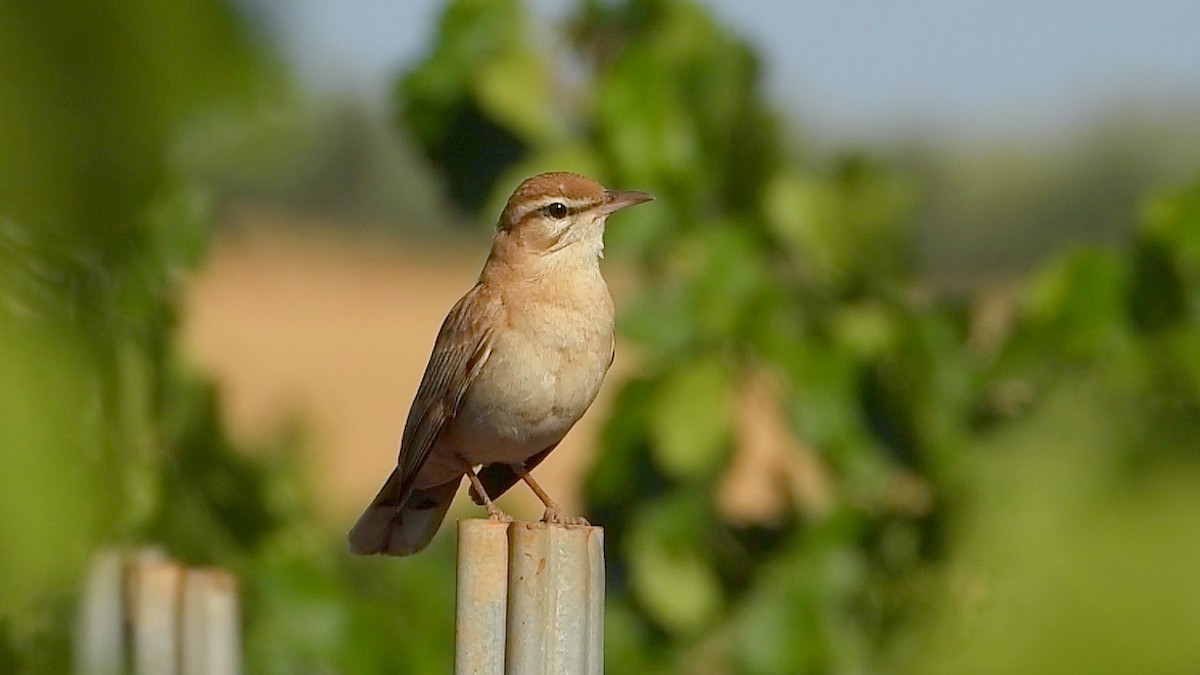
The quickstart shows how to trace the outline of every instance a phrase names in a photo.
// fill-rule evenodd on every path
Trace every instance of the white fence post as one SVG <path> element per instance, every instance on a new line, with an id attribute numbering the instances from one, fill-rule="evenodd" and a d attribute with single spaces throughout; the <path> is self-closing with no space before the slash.
<path id="1" fill-rule="evenodd" d="M 507 562 L 508 558 L 508 524 L 500 521 L 470 519 L 459 522 L 456 603 L 455 654 L 455 675 L 504 675 L 505 632 L 508 586 Z"/>
<path id="2" fill-rule="evenodd" d="M 456 675 L 601 675 L 603 671 L 603 629 L 604 589 L 603 530 L 598 527 L 466 520 L 460 522 L 459 541 L 455 668 Z M 241 644 L 237 579 L 220 570 L 190 569 L 168 559 L 161 551 L 151 549 L 127 555 L 110 551 L 96 555 L 82 599 L 75 653 L 77 673 L 84 675 L 241 675 Z"/>
<path id="3" fill-rule="evenodd" d="M 236 579 L 220 570 L 189 569 L 169 559 L 158 549 L 147 549 L 126 555 L 116 552 L 104 552 L 95 557 L 81 602 L 75 652 L 75 669 L 82 675 L 241 675 L 240 623 Z"/>
<path id="4" fill-rule="evenodd" d="M 126 671 L 126 655 L 124 629 L 125 605 L 125 564 L 120 552 L 106 550 L 95 557 L 88 574 L 79 612 L 74 654 L 79 675 L 123 675 Z"/>
<path id="5" fill-rule="evenodd" d="M 178 671 L 179 653 L 179 604 L 183 571 L 181 567 L 171 561 L 141 563 L 130 570 L 129 579 L 132 598 L 131 605 L 133 660 L 133 672 L 137 675 L 176 675 Z"/>
<path id="6" fill-rule="evenodd" d="M 603 671 L 603 623 L 604 595 L 603 530 L 598 527 L 516 522 L 509 524 L 475 520 L 460 521 L 458 572 L 459 581 L 456 640 L 456 675 L 473 675 L 505 673 L 516 675 L 600 675 Z M 502 542 L 498 533 L 507 530 L 507 542 Z M 506 607 L 505 615 L 498 615 L 497 608 Z"/>
<path id="7" fill-rule="evenodd" d="M 186 572 L 183 589 L 181 675 L 240 675 L 241 667 L 240 661 L 241 647 L 237 580 L 232 575 L 217 569 L 191 569 Z"/>

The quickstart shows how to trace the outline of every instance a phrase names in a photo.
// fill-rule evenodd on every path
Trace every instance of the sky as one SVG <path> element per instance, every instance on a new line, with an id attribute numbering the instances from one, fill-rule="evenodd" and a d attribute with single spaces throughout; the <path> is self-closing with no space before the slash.
<path id="1" fill-rule="evenodd" d="M 764 57 L 767 92 L 777 105 L 815 135 L 844 139 L 868 139 L 908 132 L 977 136 L 1060 131 L 1116 106 L 1156 114 L 1179 104 L 1200 105 L 1200 2 L 1193 0 L 909 0 L 890 2 L 875 0 L 700 0 L 736 32 L 751 41 Z M 313 91 L 381 96 L 396 73 L 427 50 L 442 4 L 441 0 L 242 0 L 262 22 L 302 81 Z M 573 5 L 569 0 L 530 0 L 530 6 L 551 25 Z"/>

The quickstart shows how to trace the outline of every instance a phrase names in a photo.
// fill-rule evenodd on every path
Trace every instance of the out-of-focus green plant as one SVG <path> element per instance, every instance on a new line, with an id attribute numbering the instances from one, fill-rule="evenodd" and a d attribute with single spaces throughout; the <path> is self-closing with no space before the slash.
<path id="1" fill-rule="evenodd" d="M 561 136 L 562 125 L 557 123 L 548 66 L 525 30 L 526 18 L 520 0 L 475 0 L 450 3 L 442 18 L 434 49 L 422 66 L 405 76 L 398 85 L 402 121 L 418 136 L 428 157 L 440 168 L 448 192 L 455 202 L 474 210 L 483 203 L 491 183 L 485 178 L 526 156 L 531 146 Z"/>
<path id="2" fill-rule="evenodd" d="M 445 545 L 415 564 L 389 571 L 381 561 L 350 562 L 341 533 L 329 532 L 310 511 L 293 461 L 256 459 L 235 450 L 218 420 L 214 389 L 186 369 L 176 353 L 176 318 L 183 281 L 204 255 L 212 223 L 207 194 L 170 162 L 182 132 L 201 115 L 238 115 L 262 94 L 284 90 L 269 58 L 253 44 L 228 8 L 213 0 L 100 0 L 79 5 L 20 1 L 0 3 L 0 381 L 0 673 L 70 673 L 73 603 L 90 558 L 101 546 L 161 545 L 180 560 L 229 568 L 243 580 L 248 671 L 257 673 L 342 672 L 446 672 L 451 652 L 452 567 Z"/>
<path id="3" fill-rule="evenodd" d="M 1200 658 L 1200 648 L 1189 636 L 1200 630 L 1200 571 L 1190 562 L 1200 555 L 1200 539 L 1191 534 L 1200 512 L 1194 488 L 1200 473 L 1200 256 L 1200 180 L 1191 186 L 1150 200 L 1131 248 L 1122 251 L 1091 249 L 1072 251 L 1045 265 L 1021 290 L 1007 345 L 996 360 L 992 390 L 1004 407 L 1016 403 L 1028 412 L 980 438 L 970 460 L 976 477 L 971 507 L 955 515 L 945 591 L 932 621 L 913 631 L 924 648 L 917 673 L 1187 672 Z"/>
<path id="4" fill-rule="evenodd" d="M 611 575 L 608 667 L 615 672 L 718 671 L 755 672 L 856 671 L 876 666 L 893 626 L 911 612 L 927 566 L 941 548 L 937 515 L 950 498 L 956 455 L 963 445 L 981 389 L 978 369 L 966 352 L 963 312 L 925 302 L 912 293 L 909 220 L 917 198 L 909 181 L 864 157 L 847 157 L 826 171 L 810 170 L 788 159 L 777 119 L 761 98 L 754 52 L 693 3 L 668 0 L 581 3 L 562 60 L 572 63 L 583 79 L 546 99 L 540 79 L 533 98 L 497 113 L 476 80 L 509 44 L 535 45 L 533 26 L 516 2 L 502 3 L 507 21 L 473 24 L 454 20 L 491 3 L 451 2 L 431 56 L 403 78 L 399 98 L 407 127 L 439 167 L 458 152 L 422 119 L 452 120 L 483 111 L 497 138 L 521 137 L 520 159 L 497 155 L 478 163 L 469 180 L 501 194 L 524 174 L 551 167 L 579 169 L 615 186 L 651 190 L 660 200 L 613 221 L 610 246 L 639 262 L 642 290 L 622 312 L 621 331 L 640 346 L 638 375 L 622 384 L 587 491 L 591 514 L 606 527 Z M 764 420 L 778 419 L 785 448 L 755 483 L 775 509 L 750 520 L 721 507 L 721 497 L 748 432 Z M 569 136 L 526 134 L 544 119 L 568 119 Z M 433 80 L 462 96 L 450 100 L 413 84 Z M 469 153 L 488 158 L 492 144 L 475 142 Z M 548 51 L 535 72 L 555 71 Z M 448 53 L 462 56 L 451 73 L 446 66 Z M 495 30 L 485 49 L 476 34 Z M 460 178 L 446 171 L 451 194 Z M 549 111 L 528 105 L 543 100 Z"/>
<path id="5" fill-rule="evenodd" d="M 561 44 L 514 0 L 451 1 L 432 53 L 398 83 L 401 118 L 463 208 L 488 211 L 523 175 L 553 167 L 579 170 L 614 186 L 652 190 L 661 200 L 613 220 L 610 246 L 636 264 L 641 289 L 623 309 L 621 331 L 637 348 L 638 369 L 622 386 L 586 491 L 591 514 L 608 528 L 610 576 L 606 666 L 610 672 L 867 672 L 913 666 L 919 672 L 1176 672 L 1196 664 L 1197 593 L 1194 482 L 1200 426 L 1200 185 L 1151 201 L 1131 249 L 1066 251 L 1015 287 L 1016 301 L 931 297 L 913 279 L 909 242 L 918 195 L 910 180 L 865 156 L 849 156 L 820 169 L 797 164 L 758 89 L 755 53 L 693 4 L 679 0 L 582 1 Z M 72 597 L 89 556 L 99 544 L 154 541 L 189 562 L 229 566 L 243 579 L 248 672 L 446 672 L 451 656 L 451 551 L 446 538 L 410 561 L 352 560 L 313 514 L 290 461 L 254 459 L 235 451 L 218 424 L 213 390 L 183 369 L 172 347 L 179 283 L 203 255 L 210 221 L 207 195 L 169 162 L 182 124 L 214 106 L 239 105 L 276 85 L 268 57 L 254 48 L 229 12 L 213 0 L 102 0 L 78 8 L 20 0 L 0 4 L 0 453 L 0 673 L 66 673 Z"/>
<path id="6" fill-rule="evenodd" d="M 181 374 L 171 343 L 178 283 L 205 251 L 207 202 L 168 165 L 170 137 L 179 124 L 201 107 L 246 96 L 267 71 L 224 7 L 208 1 L 170 3 L 105 1 L 77 7 L 18 1 L 0 6 L 0 135 L 6 147 L 0 157 L 0 377 L 0 480 L 3 490 L 0 529 L 0 669 L 5 672 L 67 672 L 69 630 L 62 622 L 87 560 L 101 542 L 132 542 L 153 535 L 210 561 L 231 548 L 244 551 L 272 525 L 262 507 L 246 509 L 255 498 L 256 471 L 232 453 L 217 429 L 209 392 Z M 200 509 L 207 519 L 175 520 L 170 511 Z M 203 454 L 182 477 L 176 459 Z M 223 496 L 210 488 L 221 483 Z"/>
<path id="7" fill-rule="evenodd" d="M 1159 196 L 1148 202 L 1130 251 L 1087 249 L 1064 253 L 1034 274 L 1020 298 L 1013 335 L 996 367 L 996 378 L 1026 378 L 1032 385 L 1031 394 L 1048 387 L 1058 379 L 1086 373 L 1112 385 L 1136 408 L 1123 425 L 1131 453 L 1154 455 L 1170 447 L 1191 455 L 1200 426 L 1200 298 L 1200 184 Z M 1162 435 L 1167 433 L 1179 435 L 1172 441 Z"/>
<path id="8" fill-rule="evenodd" d="M 431 55 L 402 78 L 397 97 L 405 126 L 445 178 L 450 196 L 473 211 L 484 201 L 459 194 L 463 182 L 493 194 L 485 213 L 523 176 L 544 169 L 575 169 L 615 186 L 650 190 L 660 201 L 613 220 L 608 237 L 611 248 L 637 262 L 641 290 L 622 309 L 620 331 L 639 346 L 637 374 L 623 384 L 602 438 L 602 452 L 586 484 L 590 514 L 607 529 L 610 576 L 607 668 L 613 672 L 868 672 L 896 668 L 916 655 L 912 631 L 953 577 L 945 567 L 959 541 L 946 526 L 970 505 L 966 481 L 974 479 L 971 447 L 987 448 L 1014 417 L 1052 404 L 1056 384 L 1076 369 L 1101 368 L 1132 399 L 1172 401 L 1156 411 L 1135 406 L 1127 431 L 1145 453 L 1196 442 L 1196 341 L 1184 319 L 1196 311 L 1193 193 L 1156 203 L 1133 253 L 1080 251 L 1044 268 L 1020 290 L 1016 309 L 1001 295 L 970 301 L 930 296 L 914 280 L 910 242 L 918 194 L 909 180 L 866 157 L 851 155 L 822 170 L 797 164 L 759 92 L 755 54 L 695 4 L 684 0 L 583 1 L 570 23 L 569 39 L 529 57 L 547 31 L 523 12 L 520 2 L 451 1 Z M 502 80 L 532 92 L 518 104 L 483 85 L 495 60 L 529 67 Z M 474 119 L 469 148 L 452 143 L 451 123 Z M 547 84 L 546 72 L 571 74 Z M 1159 442 L 1168 429 L 1177 442 Z"/>

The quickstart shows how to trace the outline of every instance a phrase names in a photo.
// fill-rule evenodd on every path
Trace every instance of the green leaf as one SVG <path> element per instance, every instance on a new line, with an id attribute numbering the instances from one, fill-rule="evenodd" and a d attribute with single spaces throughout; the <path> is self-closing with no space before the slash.
<path id="1" fill-rule="evenodd" d="M 510 49 L 481 65 L 475 76 L 474 88 L 482 109 L 493 118 L 525 140 L 533 142 L 550 142 L 562 132 L 562 126 L 553 114 L 552 93 L 542 60 L 533 51 Z"/>
<path id="2" fill-rule="evenodd" d="M 880 286 L 906 271 L 908 243 L 905 220 L 915 204 L 915 191 L 903 176 L 881 169 L 858 158 L 851 158 L 843 162 L 836 174 L 829 178 L 812 177 L 793 169 L 777 174 L 764 191 L 762 205 L 769 227 L 816 281 L 825 285 L 841 286 L 870 280 L 873 286 Z"/>
<path id="3" fill-rule="evenodd" d="M 1024 310 L 1032 328 L 1036 331 L 1047 346 L 1053 345 L 1054 350 L 1072 357 L 1081 357 L 1109 352 L 1126 344 L 1128 337 L 1125 322 L 1127 288 L 1130 281 L 1130 266 L 1125 259 L 1110 251 L 1082 250 L 1063 257 L 1037 274 L 1029 285 L 1024 300 Z"/>
<path id="4" fill-rule="evenodd" d="M 97 423 L 86 419 L 92 393 L 87 386 L 96 369 L 82 343 L 43 327 L 19 323 L 0 310 L 0 352 L 4 375 L 0 382 L 0 626 L 0 634 L 9 620 L 23 629 L 41 603 L 75 585 L 98 538 L 112 532 L 110 520 L 122 505 L 113 475 L 115 468 L 100 458 Z"/>
<path id="5" fill-rule="evenodd" d="M 656 401 L 649 431 L 656 460 L 666 474 L 680 480 L 696 480 L 711 476 L 720 465 L 729 440 L 732 394 L 732 380 L 726 365 L 716 357 L 707 357 L 682 364 L 664 378 Z"/>
<path id="6" fill-rule="evenodd" d="M 710 562 L 703 554 L 703 540 L 694 534 L 698 509 L 689 499 L 674 499 L 646 507 L 633 524 L 625 549 L 634 592 L 654 620 L 670 631 L 682 635 L 694 634 L 714 619 L 720 610 L 722 602 L 720 582 Z"/>
<path id="7" fill-rule="evenodd" d="M 836 216 L 836 199 L 829 189 L 816 180 L 796 172 L 788 172 L 777 175 L 766 188 L 763 198 L 763 207 L 768 226 L 805 268 L 806 273 L 825 284 L 834 283 L 843 276 L 843 256 L 837 248 L 837 238 L 831 234 Z"/>
<path id="8" fill-rule="evenodd" d="M 689 266 L 687 273 L 691 276 L 691 316 L 701 335 L 711 343 L 726 343 L 738 340 L 748 317 L 758 309 L 755 301 L 770 284 L 762 263 L 764 255 L 748 222 L 730 219 L 703 223 L 698 233 L 684 242 L 685 264 Z"/>
<path id="9" fill-rule="evenodd" d="M 888 313 L 887 309 L 876 302 L 865 302 L 854 305 L 847 305 L 841 308 L 833 318 L 832 330 L 836 341 L 847 346 L 858 359 L 867 360 L 877 356 L 886 350 L 896 338 L 897 329 Z"/>
<path id="10" fill-rule="evenodd" d="M 618 327 L 622 335 L 655 350 L 660 354 L 677 353 L 685 348 L 693 338 L 694 321 L 681 288 L 658 288 L 647 290 L 624 304 L 618 318 Z"/>
<path id="11" fill-rule="evenodd" d="M 1200 281 L 1200 181 L 1188 188 L 1155 200 L 1151 203 L 1143 220 L 1142 231 L 1143 236 L 1162 243 L 1172 251 L 1181 269 L 1190 270 L 1193 281 Z"/>

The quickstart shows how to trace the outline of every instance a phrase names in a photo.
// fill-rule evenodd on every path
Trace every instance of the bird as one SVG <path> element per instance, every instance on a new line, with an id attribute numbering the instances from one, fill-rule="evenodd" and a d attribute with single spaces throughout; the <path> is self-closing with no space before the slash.
<path id="1" fill-rule="evenodd" d="M 349 548 L 353 554 L 404 556 L 423 551 L 438 530 L 465 475 L 469 479 L 473 501 L 486 508 L 490 519 L 512 521 L 493 501 L 522 480 L 544 504 L 543 523 L 588 524 L 583 518 L 568 516 L 529 474 L 557 445 L 591 405 L 614 358 L 614 302 L 600 269 L 606 219 L 616 211 L 654 199 L 646 192 L 609 190 L 589 178 L 569 172 L 550 172 L 527 178 L 513 191 L 499 217 L 489 254 L 476 284 L 453 306 L 442 324 L 402 431 L 397 464 L 376 496 L 348 533 Z"/>

